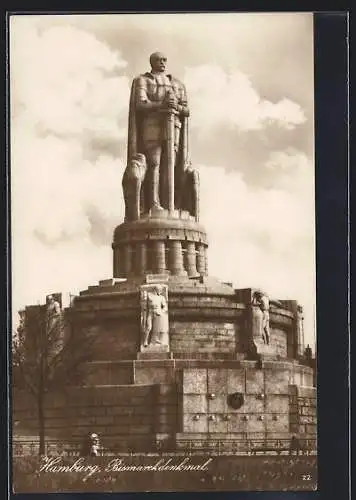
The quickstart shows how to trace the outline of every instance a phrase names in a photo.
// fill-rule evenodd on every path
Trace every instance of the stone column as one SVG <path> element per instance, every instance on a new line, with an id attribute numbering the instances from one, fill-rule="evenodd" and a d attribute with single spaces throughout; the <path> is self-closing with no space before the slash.
<path id="1" fill-rule="evenodd" d="M 116 278 L 119 276 L 118 271 L 118 249 L 113 247 L 113 277 Z"/>
<path id="2" fill-rule="evenodd" d="M 196 263 L 197 259 L 196 256 L 195 243 L 193 242 L 187 242 L 186 253 L 187 272 L 189 277 L 198 275 L 197 274 L 197 270 Z"/>
<path id="3" fill-rule="evenodd" d="M 155 267 L 155 272 L 159 273 L 163 273 L 166 269 L 165 254 L 165 245 L 164 241 L 154 241 L 154 248 L 155 264 L 154 269 Z"/>
<path id="4" fill-rule="evenodd" d="M 196 260 L 197 267 L 197 271 L 200 275 L 204 275 L 206 274 L 205 259 L 205 250 L 204 245 L 200 243 L 200 244 L 196 245 L 198 246 L 197 261 Z"/>
<path id="5" fill-rule="evenodd" d="M 128 276 L 132 269 L 132 251 L 131 244 L 126 244 L 124 245 L 123 250 L 123 272 L 124 276 Z"/>
<path id="6" fill-rule="evenodd" d="M 184 270 L 183 263 L 183 259 L 182 246 L 181 241 L 177 240 L 170 241 L 169 264 L 169 270 L 171 271 L 172 275 L 181 276 L 186 274 Z"/>
<path id="7" fill-rule="evenodd" d="M 144 274 L 147 269 L 147 246 L 145 242 L 139 244 L 139 251 L 138 249 L 139 257 L 139 274 Z"/>
<path id="8" fill-rule="evenodd" d="M 204 254 L 205 270 L 205 275 L 208 276 L 208 258 L 207 251 L 208 249 L 205 245 L 204 248 Z"/>
<path id="9" fill-rule="evenodd" d="M 121 245 L 119 247 L 118 245 L 114 251 L 114 267 L 115 265 L 114 272 L 114 277 L 122 277 L 123 271 L 123 253 Z"/>
<path id="10" fill-rule="evenodd" d="M 134 275 L 140 275 L 141 273 L 141 264 L 140 266 L 141 258 L 141 244 L 136 242 L 134 245 L 134 250 L 132 260 L 132 270 L 134 273 Z"/>

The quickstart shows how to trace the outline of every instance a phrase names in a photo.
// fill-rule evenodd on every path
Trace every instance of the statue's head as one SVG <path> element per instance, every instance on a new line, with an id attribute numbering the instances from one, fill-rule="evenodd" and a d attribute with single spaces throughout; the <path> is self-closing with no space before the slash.
<path id="1" fill-rule="evenodd" d="M 193 171 L 193 166 L 191 161 L 190 160 L 186 160 L 184 166 L 184 170 L 185 170 L 189 172 Z"/>
<path id="2" fill-rule="evenodd" d="M 166 69 L 167 58 L 163 53 L 159 52 L 156 52 L 150 55 L 150 64 L 153 71 L 158 72 L 164 72 Z"/>
<path id="3" fill-rule="evenodd" d="M 161 295 L 163 292 L 163 287 L 159 285 L 156 285 L 153 289 L 154 293 L 158 294 L 156 295 Z"/>
<path id="4" fill-rule="evenodd" d="M 253 295 L 256 300 L 261 300 L 263 298 L 263 294 L 261 290 L 258 290 L 254 291 Z"/>

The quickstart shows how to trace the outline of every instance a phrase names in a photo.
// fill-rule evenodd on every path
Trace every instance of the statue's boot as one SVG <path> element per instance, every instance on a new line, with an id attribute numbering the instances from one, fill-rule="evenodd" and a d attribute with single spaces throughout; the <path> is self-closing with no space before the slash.
<path id="1" fill-rule="evenodd" d="M 162 206 L 158 203 L 157 202 L 152 205 L 152 209 L 159 210 L 164 210 Z"/>

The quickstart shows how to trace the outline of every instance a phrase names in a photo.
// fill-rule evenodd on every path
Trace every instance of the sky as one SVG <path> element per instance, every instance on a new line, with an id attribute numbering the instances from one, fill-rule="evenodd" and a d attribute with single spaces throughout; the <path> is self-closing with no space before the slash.
<path id="1" fill-rule="evenodd" d="M 263 289 L 274 299 L 297 299 L 304 308 L 306 343 L 315 344 L 315 269 L 313 19 L 309 13 L 244 14 L 210 14 L 15 15 L 10 18 L 10 103 L 12 238 L 12 306 L 14 314 L 25 305 L 43 302 L 47 293 L 62 292 L 65 305 L 70 296 L 112 275 L 112 236 L 114 228 L 123 221 L 124 210 L 121 181 L 126 159 L 128 101 L 131 79 L 149 69 L 149 54 L 158 50 L 167 54 L 169 71 L 185 83 L 190 107 L 189 155 L 201 178 L 201 220 L 209 236 L 209 274 L 240 288 L 254 287 Z"/>

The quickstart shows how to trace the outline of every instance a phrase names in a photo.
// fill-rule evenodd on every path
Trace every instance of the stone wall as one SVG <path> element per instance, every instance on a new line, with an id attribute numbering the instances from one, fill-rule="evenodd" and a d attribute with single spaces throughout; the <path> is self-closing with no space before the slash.
<path id="1" fill-rule="evenodd" d="M 177 410 L 177 392 L 174 387 L 166 384 L 161 386 L 153 385 L 108 386 L 70 388 L 65 393 L 53 395 L 47 398 L 45 407 L 46 437 L 59 438 L 65 441 L 80 439 L 90 432 L 97 432 L 101 437 L 104 446 L 110 448 L 120 448 L 126 450 L 132 447 L 136 449 L 152 448 L 156 433 L 168 433 L 172 435 L 176 428 Z M 26 429 L 26 433 L 35 435 L 38 431 L 38 420 L 34 400 L 18 392 L 14 397 L 14 408 L 13 419 L 20 422 L 21 429 Z"/>
<path id="2" fill-rule="evenodd" d="M 171 447 L 176 435 L 179 442 L 186 440 L 209 440 L 284 439 L 292 433 L 314 438 L 316 430 L 316 409 L 315 388 L 295 385 L 296 381 L 312 379 L 312 370 L 308 367 L 285 361 L 264 361 L 259 369 L 254 361 L 238 360 L 210 360 L 169 359 L 165 360 L 147 360 L 100 362 L 88 363 L 86 386 L 67 388 L 62 394 L 49 394 L 46 400 L 46 436 L 66 440 L 79 439 L 88 432 L 99 432 L 106 447 L 118 446 L 122 449 L 153 449 L 157 440 L 166 441 Z M 26 433 L 34 435 L 39 431 L 35 402 L 29 395 L 14 391 L 13 420 L 19 422 L 21 429 L 26 429 Z M 243 404 L 235 410 L 228 402 L 228 396 L 239 392 L 243 397 Z"/>
<path id="3" fill-rule="evenodd" d="M 239 352 L 239 325 L 232 323 L 178 321 L 172 321 L 170 324 L 170 350 L 173 352 L 190 352 L 194 353 L 213 352 L 233 352 Z"/>
<path id="4" fill-rule="evenodd" d="M 125 360 L 134 359 L 139 349 L 140 341 L 140 328 L 139 321 L 133 318 L 113 319 L 107 319 L 103 321 L 94 320 L 91 322 L 87 319 L 77 326 L 76 331 L 78 335 L 87 328 L 94 329 L 97 339 L 94 347 L 93 358 L 96 361 L 105 360 L 109 361 L 114 360 Z"/>
<path id="5" fill-rule="evenodd" d="M 273 328 L 272 326 L 270 333 L 270 346 L 275 349 L 274 350 L 275 354 L 280 357 L 285 358 L 287 357 L 287 332 L 279 328 Z"/>
<path id="6" fill-rule="evenodd" d="M 88 363 L 85 368 L 85 379 L 86 385 L 121 385 L 134 383 L 134 374 L 133 361 L 114 360 L 110 361 L 104 360 L 106 361 L 96 361 Z"/>
<path id="7" fill-rule="evenodd" d="M 240 369 L 211 368 L 203 369 L 184 369 L 182 376 L 182 391 L 183 413 L 181 425 L 181 433 L 187 438 L 192 435 L 208 435 L 214 438 L 227 439 L 233 436 L 237 439 L 243 439 L 247 437 L 256 439 L 269 438 L 281 439 L 289 436 L 290 426 L 290 404 L 289 383 L 293 376 L 293 370 L 282 364 L 278 368 L 270 363 L 271 367 L 261 370 L 246 366 Z M 245 399 L 240 409 L 233 409 L 228 403 L 228 395 L 236 392 L 241 393 Z M 306 420 L 303 414 L 308 412 L 308 418 L 314 412 L 315 419 L 315 407 L 308 406 L 308 411 L 304 406 L 299 410 L 301 415 L 299 422 Z M 311 427 L 305 427 L 305 432 L 311 432 Z"/>
<path id="8" fill-rule="evenodd" d="M 201 280 L 194 280 L 172 277 L 169 283 L 169 292 L 170 352 L 178 354 L 188 352 L 192 357 L 212 353 L 218 353 L 222 355 L 249 352 L 251 345 L 251 324 L 247 293 L 252 294 L 250 289 L 243 295 L 234 292 L 232 288 L 205 277 Z M 73 309 L 74 327 L 76 331 L 87 328 L 93 328 L 97 330 L 98 341 L 95 356 L 95 360 L 135 359 L 140 346 L 140 308 L 138 291 L 141 281 L 116 282 L 112 280 L 101 281 L 98 286 L 90 287 L 77 298 Z M 294 318 L 291 311 L 279 309 L 273 306 L 270 315 L 270 354 L 278 358 L 293 358 L 294 346 Z M 248 302 L 239 302 L 240 299 Z"/>
<path id="9" fill-rule="evenodd" d="M 289 389 L 290 397 L 290 432 L 301 437 L 308 435 L 316 435 L 317 429 L 316 423 L 317 419 L 316 410 L 316 389 L 313 387 L 307 387 L 291 385 Z"/>

